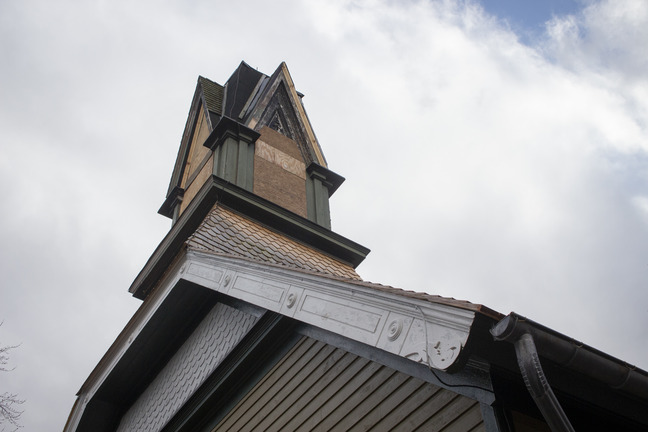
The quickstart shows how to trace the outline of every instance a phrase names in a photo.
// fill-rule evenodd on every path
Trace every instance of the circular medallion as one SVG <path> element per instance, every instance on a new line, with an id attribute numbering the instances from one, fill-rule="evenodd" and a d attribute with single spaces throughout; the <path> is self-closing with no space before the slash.
<path id="1" fill-rule="evenodd" d="M 402 320 L 395 320 L 390 323 L 390 324 L 388 328 L 388 339 L 392 341 L 396 340 L 399 336 L 401 333 L 403 325 Z"/>
<path id="2" fill-rule="evenodd" d="M 286 304 L 288 308 L 292 308 L 296 302 L 297 298 L 297 296 L 293 293 L 292 293 L 288 295 L 286 302 Z"/>

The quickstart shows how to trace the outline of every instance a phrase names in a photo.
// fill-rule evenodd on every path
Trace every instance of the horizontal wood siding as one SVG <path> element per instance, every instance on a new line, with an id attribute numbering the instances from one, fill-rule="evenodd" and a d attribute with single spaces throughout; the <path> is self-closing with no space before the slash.
<path id="1" fill-rule="evenodd" d="M 313 339 L 304 337 L 222 420 L 212 431 L 417 431 L 484 431 L 479 403 L 475 401 Z"/>

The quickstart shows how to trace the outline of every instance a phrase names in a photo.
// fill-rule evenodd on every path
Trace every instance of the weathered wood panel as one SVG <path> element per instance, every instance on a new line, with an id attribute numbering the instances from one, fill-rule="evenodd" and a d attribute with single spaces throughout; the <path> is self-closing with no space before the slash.
<path id="1" fill-rule="evenodd" d="M 205 183 L 211 176 L 213 169 L 213 154 L 206 162 L 201 168 L 202 169 L 198 172 L 194 174 L 196 175 L 189 180 L 193 180 L 186 189 L 181 203 L 180 212 L 181 214 L 184 211 L 191 202 L 191 201 Z"/>
<path id="2" fill-rule="evenodd" d="M 181 185 L 185 192 L 180 208 L 180 213 L 182 213 L 212 173 L 213 158 L 208 158 L 210 150 L 202 145 L 211 132 L 201 103 L 198 108 L 198 114 L 189 151 Z"/>
<path id="3" fill-rule="evenodd" d="M 200 164 L 206 155 L 210 150 L 202 145 L 203 144 L 211 132 L 204 114 L 204 110 L 202 104 L 198 107 L 198 118 L 194 129 L 193 138 L 191 143 L 187 160 L 187 164 L 184 171 L 183 180 L 180 186 L 186 189 L 188 185 L 188 179 L 194 176 L 195 171 L 200 168 Z"/>
<path id="4" fill-rule="evenodd" d="M 480 407 L 476 401 L 380 365 L 369 360 L 305 337 L 223 418 L 213 431 L 360 431 L 477 431 L 484 430 Z"/>
<path id="5" fill-rule="evenodd" d="M 255 148 L 254 167 L 254 181 L 253 192 L 258 195 L 271 201 L 303 217 L 307 217 L 306 188 L 306 166 L 297 144 L 292 140 L 267 127 L 262 127 L 261 135 Z"/>

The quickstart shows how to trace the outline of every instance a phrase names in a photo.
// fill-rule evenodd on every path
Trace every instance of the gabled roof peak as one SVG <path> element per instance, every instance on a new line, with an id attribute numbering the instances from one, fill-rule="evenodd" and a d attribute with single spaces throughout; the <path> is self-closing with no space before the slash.
<path id="1" fill-rule="evenodd" d="M 327 168 L 327 162 L 309 120 L 302 102 L 303 94 L 297 91 L 286 63 L 282 62 L 259 90 L 260 97 L 256 98 L 256 103 L 249 108 L 245 122 L 248 127 L 258 130 L 261 124 L 268 125 L 272 120 L 277 108 L 282 108 L 285 117 L 291 117 L 296 125 L 292 127 L 300 132 L 294 138 L 302 148 L 309 161 Z"/>

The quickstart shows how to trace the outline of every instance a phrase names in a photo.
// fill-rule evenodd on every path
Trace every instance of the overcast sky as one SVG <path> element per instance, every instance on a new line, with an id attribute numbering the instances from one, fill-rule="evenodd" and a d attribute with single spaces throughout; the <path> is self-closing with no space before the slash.
<path id="1" fill-rule="evenodd" d="M 648 3 L 644 1 L 523 2 L 509 1 L 258 1 L 94 1 L 0 0 L 0 179 L 3 188 L 0 227 L 0 344 L 21 344 L 12 353 L 13 372 L 0 374 L 0 392 L 14 391 L 26 400 L 22 422 L 27 431 L 62 430 L 80 386 L 140 303 L 126 289 L 170 227 L 170 221 L 155 212 L 163 202 L 198 74 L 223 84 L 242 59 L 269 75 L 286 60 L 331 169 L 347 178 L 331 201 L 333 229 L 373 250 L 357 271 L 367 280 L 482 303 L 502 313 L 516 312 L 647 370 L 648 364 L 648 76 Z"/>

